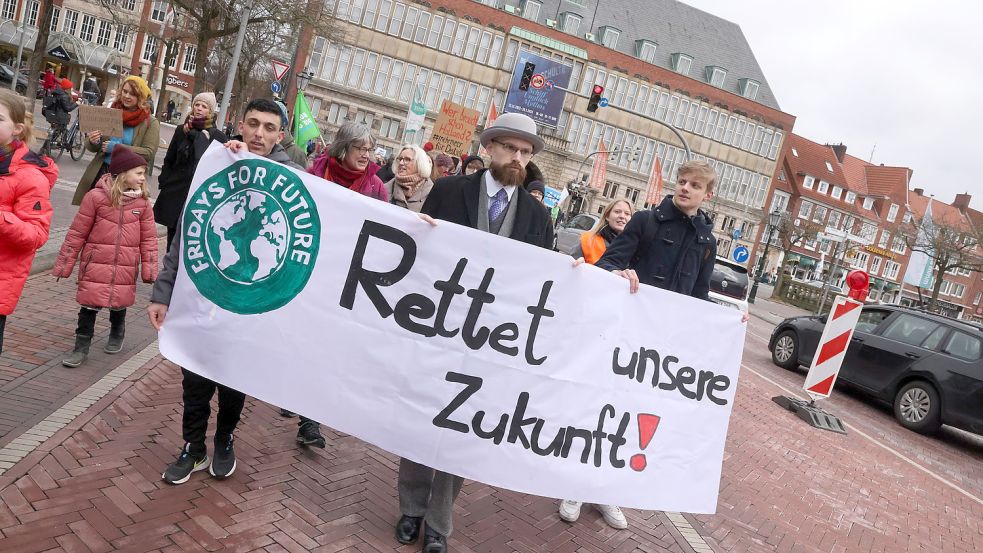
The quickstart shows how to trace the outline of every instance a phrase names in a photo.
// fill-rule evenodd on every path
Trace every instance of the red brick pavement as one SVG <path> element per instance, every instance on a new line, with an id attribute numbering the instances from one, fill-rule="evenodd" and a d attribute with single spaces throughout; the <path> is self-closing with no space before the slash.
<path id="1" fill-rule="evenodd" d="M 76 369 L 65 369 L 59 361 L 74 347 L 74 335 L 79 307 L 75 301 L 76 285 L 74 277 L 56 282 L 48 273 L 34 275 L 29 279 L 17 309 L 7 320 L 3 352 L 0 356 L 0 447 L 45 417 L 117 366 L 134 353 L 143 349 L 157 337 L 146 320 L 145 308 L 150 289 L 149 285 L 141 284 L 138 288 L 138 304 L 129 310 L 126 339 L 122 353 L 114 355 L 103 354 L 102 348 L 108 333 L 108 313 L 101 313 L 97 320 L 96 334 L 88 361 Z"/>
<path id="2" fill-rule="evenodd" d="M 235 444 L 240 466 L 232 478 L 221 482 L 198 472 L 186 485 L 169 486 L 160 481 L 160 474 L 180 450 L 180 370 L 158 357 L 0 478 L 0 550 L 6 553 L 52 551 L 253 551 L 417 551 L 419 546 L 398 546 L 391 533 L 398 514 L 395 488 L 397 458 L 353 438 L 327 431 L 328 447 L 322 451 L 301 449 L 295 445 L 296 419 L 282 419 L 273 407 L 253 399 L 248 400 Z M 451 550 L 476 553 L 506 551 L 605 552 L 626 551 L 675 552 L 692 551 L 662 513 L 629 511 L 630 531 L 616 531 L 606 526 L 595 511 L 586 509 L 579 523 L 571 525 L 558 520 L 555 501 L 491 488 L 480 483 L 467 483 L 458 502 Z"/>

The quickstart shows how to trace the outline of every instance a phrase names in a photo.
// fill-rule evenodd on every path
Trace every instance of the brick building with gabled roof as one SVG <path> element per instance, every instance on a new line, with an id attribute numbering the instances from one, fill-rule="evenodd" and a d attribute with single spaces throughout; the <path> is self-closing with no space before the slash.
<path id="1" fill-rule="evenodd" d="M 776 209 L 790 217 L 797 228 L 818 227 L 819 233 L 814 239 L 805 239 L 787 252 L 771 250 L 764 271 L 772 274 L 780 264 L 794 277 L 805 280 L 828 279 L 830 267 L 834 267 L 833 283 L 841 285 L 850 269 L 863 269 L 871 275 L 871 298 L 894 303 L 900 298 L 901 282 L 910 253 L 903 240 L 888 231 L 889 220 L 902 214 L 911 174 L 908 168 L 873 165 L 847 153 L 845 145 L 823 145 L 791 133 L 780 159 L 779 170 L 773 183 L 769 213 Z M 767 230 L 765 225 L 758 234 L 751 259 L 759 259 Z M 847 246 L 838 246 L 837 238 L 842 238 Z M 773 239 L 772 245 L 778 245 L 778 240 Z"/>

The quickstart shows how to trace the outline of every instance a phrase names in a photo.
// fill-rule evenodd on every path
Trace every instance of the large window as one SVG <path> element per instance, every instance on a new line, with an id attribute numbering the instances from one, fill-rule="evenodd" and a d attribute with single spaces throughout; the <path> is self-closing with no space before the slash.
<path id="1" fill-rule="evenodd" d="M 26 20 L 26 24 L 33 26 L 37 26 L 38 13 L 39 9 L 39 4 L 36 0 L 29 5 Z"/>
<path id="2" fill-rule="evenodd" d="M 17 5 L 17 0 L 4 0 L 2 8 L 2 12 L 0 12 L 0 16 L 5 19 L 12 20 L 15 18 L 16 9 Z"/>
<path id="3" fill-rule="evenodd" d="M 896 219 L 898 212 L 899 208 L 899 204 L 891 204 L 887 217 L 887 221 L 893 223 Z"/>
<path id="4" fill-rule="evenodd" d="M 182 67 L 182 71 L 186 73 L 193 74 L 196 70 L 196 63 L 197 47 L 192 45 L 185 45 L 184 56 Z"/>
<path id="5" fill-rule="evenodd" d="M 85 41 L 90 41 L 92 40 L 95 24 L 95 17 L 87 14 L 83 14 L 82 21 L 79 34 L 79 38 Z"/>
<path id="6" fill-rule="evenodd" d="M 76 32 L 77 26 L 78 24 L 79 12 L 71 9 L 65 9 L 65 20 L 63 28 L 63 32 L 74 35 Z"/>
<path id="7" fill-rule="evenodd" d="M 127 48 L 128 38 L 128 27 L 124 25 L 118 25 L 116 31 L 114 43 L 114 48 L 121 52 L 125 52 Z"/>
<path id="8" fill-rule="evenodd" d="M 151 16 L 151 20 L 159 22 L 163 22 L 165 18 L 166 12 L 166 3 L 161 1 L 155 1 L 152 6 Z"/>
<path id="9" fill-rule="evenodd" d="M 522 10 L 522 17 L 532 21 L 538 21 L 542 5 L 541 2 L 534 0 L 525 0 Z"/>
<path id="10" fill-rule="evenodd" d="M 145 40 L 143 50 L 141 56 L 141 60 L 151 62 L 155 57 L 157 49 L 158 40 L 156 36 L 148 33 L 149 34 L 145 34 Z"/>
<path id="11" fill-rule="evenodd" d="M 99 23 L 97 38 L 97 42 L 99 45 L 108 46 L 110 45 L 111 38 L 112 26 L 110 22 L 105 20 L 100 20 Z"/>
<path id="12" fill-rule="evenodd" d="M 50 31 L 53 32 L 57 30 L 61 12 L 61 8 L 57 6 L 52 6 L 52 13 Z"/>
<path id="13" fill-rule="evenodd" d="M 739 82 L 740 92 L 743 97 L 754 100 L 759 90 L 760 85 L 758 82 L 751 79 L 740 79 Z"/>

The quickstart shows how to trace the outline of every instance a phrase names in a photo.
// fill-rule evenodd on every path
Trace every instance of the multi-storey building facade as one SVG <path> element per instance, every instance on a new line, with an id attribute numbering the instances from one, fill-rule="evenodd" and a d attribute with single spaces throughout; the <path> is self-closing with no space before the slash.
<path id="1" fill-rule="evenodd" d="M 871 164 L 847 153 L 844 145 L 821 145 L 792 133 L 787 141 L 769 198 L 768 212 L 779 211 L 793 222 L 795 242 L 787 252 L 782 251 L 780 237 L 773 235 L 772 247 L 763 269 L 769 274 L 782 266 L 791 277 L 806 280 L 819 279 L 843 286 L 847 271 L 859 268 L 871 276 L 870 300 L 914 306 L 926 301 L 932 290 L 919 290 L 903 281 L 911 258 L 913 222 L 921 221 L 931 202 L 933 222 L 961 230 L 965 240 L 973 240 L 983 220 L 983 214 L 969 208 L 970 195 L 961 193 L 951 205 L 926 196 L 921 188 L 910 189 L 912 169 Z M 940 311 L 951 316 L 982 318 L 981 301 L 983 294 L 983 275 L 963 268 L 944 273 L 938 301 Z M 757 234 L 751 256 L 756 268 L 769 230 L 764 224 Z M 983 254 L 978 247 L 975 255 Z"/>
<path id="2" fill-rule="evenodd" d="M 654 119 L 680 128 L 695 156 L 711 162 L 721 175 L 715 200 L 707 206 L 714 212 L 721 255 L 730 254 L 733 237 L 724 224 L 743 229 L 745 239 L 754 235 L 781 147 L 795 120 L 781 111 L 738 26 L 673 0 L 656 0 L 643 11 L 629 1 L 559 0 L 435 0 L 426 4 L 393 0 L 338 0 L 331 13 L 347 33 L 345 43 L 332 43 L 315 33 L 300 55 L 315 76 L 306 91 L 316 118 L 328 136 L 346 119 L 371 124 L 383 146 L 393 150 L 402 140 L 407 107 L 417 84 L 423 87 L 429 118 L 419 142 L 426 141 L 444 98 L 480 111 L 482 125 L 492 102 L 501 112 L 518 52 L 525 49 L 572 65 L 571 89 L 587 95 L 595 83 L 604 86 L 610 107 L 587 114 L 587 99 L 568 94 L 556 129 L 542 128 L 549 147 L 536 158 L 552 186 L 561 187 L 578 179 L 578 166 L 603 140 L 608 151 L 623 151 L 608 163 L 607 180 L 579 209 L 599 213 L 613 199 L 627 198 L 638 208 L 644 207 L 649 177 L 656 158 L 661 159 L 668 194 L 685 154 L 676 136 Z"/>
<path id="3" fill-rule="evenodd" d="M 175 36 L 175 29 L 185 25 L 179 14 L 168 13 L 168 3 L 161 1 L 133 0 L 116 0 L 104 2 L 81 0 L 54 0 L 49 39 L 45 47 L 45 66 L 53 69 L 57 75 L 65 76 L 77 84 L 90 77 L 95 78 L 102 93 L 117 87 L 121 79 L 132 73 L 145 76 L 155 92 L 164 90 L 166 102 L 172 95 L 179 106 L 189 104 L 194 85 L 195 61 L 195 45 L 179 41 L 175 54 L 170 61 L 170 73 L 166 83 L 161 83 L 164 60 L 162 42 Z M 40 19 L 40 3 L 36 0 L 0 0 L 0 56 L 12 60 L 21 41 L 21 24 L 24 28 L 24 60 L 36 48 L 37 26 Z"/>

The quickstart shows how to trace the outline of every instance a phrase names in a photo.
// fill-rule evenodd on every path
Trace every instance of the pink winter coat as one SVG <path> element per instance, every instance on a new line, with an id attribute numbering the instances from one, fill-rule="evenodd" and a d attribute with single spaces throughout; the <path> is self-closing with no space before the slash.
<path id="1" fill-rule="evenodd" d="M 48 239 L 52 214 L 52 209 L 49 198 L 59 172 L 57 167 L 50 158 L 42 157 L 28 150 L 25 145 L 14 151 L 6 173 L 0 175 L 0 315 L 10 315 L 17 304 L 30 270 L 36 252 Z"/>
<path id="2" fill-rule="evenodd" d="M 107 174 L 100 179 L 95 188 L 85 195 L 78 212 L 67 234 L 52 272 L 53 276 L 65 278 L 71 275 L 77 258 L 81 257 L 78 278 L 77 302 L 82 306 L 121 308 L 129 307 L 135 303 L 137 273 L 142 262 L 142 280 L 149 284 L 156 279 L 158 272 L 156 226 L 148 199 L 123 197 L 120 207 L 113 208 L 110 197 L 111 176 Z"/>

